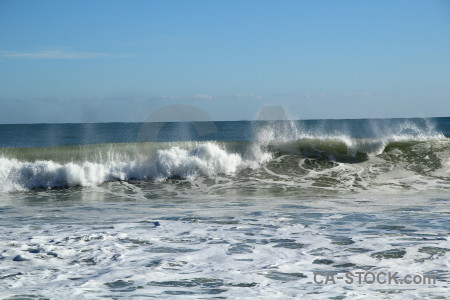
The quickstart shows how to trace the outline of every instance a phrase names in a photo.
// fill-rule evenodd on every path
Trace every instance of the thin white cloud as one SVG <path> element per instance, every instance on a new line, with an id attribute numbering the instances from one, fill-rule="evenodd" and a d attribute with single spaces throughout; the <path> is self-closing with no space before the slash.
<path id="1" fill-rule="evenodd" d="M 194 94 L 196 95 L 178 96 L 169 96 L 165 95 L 159 96 L 154 96 L 147 99 L 158 100 L 178 100 L 182 101 L 187 100 L 206 100 L 221 99 L 222 97 L 210 94 Z"/>
<path id="2" fill-rule="evenodd" d="M 238 98 L 239 99 L 243 98 L 246 99 L 255 99 L 260 100 L 258 99 L 263 99 L 263 97 L 254 93 L 236 93 L 234 96 L 234 98 Z"/>
<path id="3" fill-rule="evenodd" d="M 194 99 L 209 100 L 216 98 L 216 96 L 208 94 L 198 94 L 193 96 Z"/>
<path id="4" fill-rule="evenodd" d="M 83 52 L 67 52 L 59 50 L 46 50 L 48 51 L 30 52 L 17 52 L 13 51 L 9 52 L 1 52 L 1 56 L 8 58 L 17 58 L 38 59 L 89 59 L 105 57 L 110 57 L 111 55 L 107 53 Z"/>
<path id="5" fill-rule="evenodd" d="M 392 93 L 386 92 L 357 92 L 353 93 L 348 93 L 343 96 L 350 98 L 354 98 L 375 97 L 387 97 L 396 96 Z"/>

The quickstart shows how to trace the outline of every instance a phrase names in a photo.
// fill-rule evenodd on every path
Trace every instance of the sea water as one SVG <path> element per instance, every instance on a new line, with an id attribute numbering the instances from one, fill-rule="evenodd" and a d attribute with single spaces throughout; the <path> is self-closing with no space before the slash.
<path id="1" fill-rule="evenodd" d="M 0 125 L 0 294 L 4 299 L 180 298 L 243 298 L 284 299 L 290 297 L 317 299 L 415 299 L 448 297 L 450 274 L 450 118 L 429 119 L 343 120 L 228 122 L 65 124 Z M 371 281 L 372 275 L 396 273 L 400 281 L 406 276 L 432 276 L 435 281 L 415 283 Z M 367 281 L 345 282 L 345 276 L 358 273 Z"/>

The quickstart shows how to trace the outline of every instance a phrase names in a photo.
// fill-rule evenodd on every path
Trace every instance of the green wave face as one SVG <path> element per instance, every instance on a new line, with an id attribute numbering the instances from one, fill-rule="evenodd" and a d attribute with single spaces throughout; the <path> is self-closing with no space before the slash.
<path id="1" fill-rule="evenodd" d="M 423 191 L 431 189 L 444 190 L 450 188 L 450 141 L 446 139 L 425 141 L 409 141 L 391 142 L 379 149 L 377 140 L 361 140 L 358 144 L 364 146 L 356 149 L 349 147 L 345 142 L 336 140 L 304 140 L 297 142 L 271 146 L 276 152 L 276 158 L 267 164 L 266 168 L 278 176 L 282 176 L 292 183 L 287 189 L 294 190 L 304 187 L 315 189 L 319 192 L 328 191 L 332 192 L 361 191 L 419 191 Z"/>

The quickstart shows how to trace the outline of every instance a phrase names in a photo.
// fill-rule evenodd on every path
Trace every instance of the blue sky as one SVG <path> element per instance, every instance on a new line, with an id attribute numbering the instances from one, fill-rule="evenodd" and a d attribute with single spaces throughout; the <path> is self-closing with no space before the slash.
<path id="1" fill-rule="evenodd" d="M 262 106 L 283 106 L 292 118 L 308 119 L 315 118 L 431 117 L 450 115 L 450 2 L 443 0 L 312 1 L 266 0 L 217 1 L 173 0 L 149 1 L 26 1 L 0 0 L 0 123 L 142 121 L 156 109 L 173 104 L 190 104 L 203 109 L 215 120 L 253 119 Z"/>

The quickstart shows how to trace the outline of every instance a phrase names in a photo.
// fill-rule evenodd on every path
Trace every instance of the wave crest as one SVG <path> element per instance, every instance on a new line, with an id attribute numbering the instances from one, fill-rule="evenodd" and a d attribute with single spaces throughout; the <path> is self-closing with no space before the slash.
<path id="1" fill-rule="evenodd" d="M 166 149 L 157 150 L 155 156 L 127 161 L 110 160 L 102 163 L 88 161 L 80 162 L 59 163 L 49 160 L 45 161 L 23 162 L 13 158 L 0 157 L 0 192 L 6 192 L 38 188 L 48 188 L 97 185 L 107 181 L 140 180 L 148 180 L 159 181 L 169 178 L 180 178 L 193 179 L 200 176 L 214 176 L 220 174 L 232 174 L 243 168 L 257 168 L 263 162 L 266 157 L 262 156 L 259 160 L 247 160 L 237 153 L 230 153 L 215 143 L 208 142 L 190 150 L 183 149 L 177 146 Z"/>

